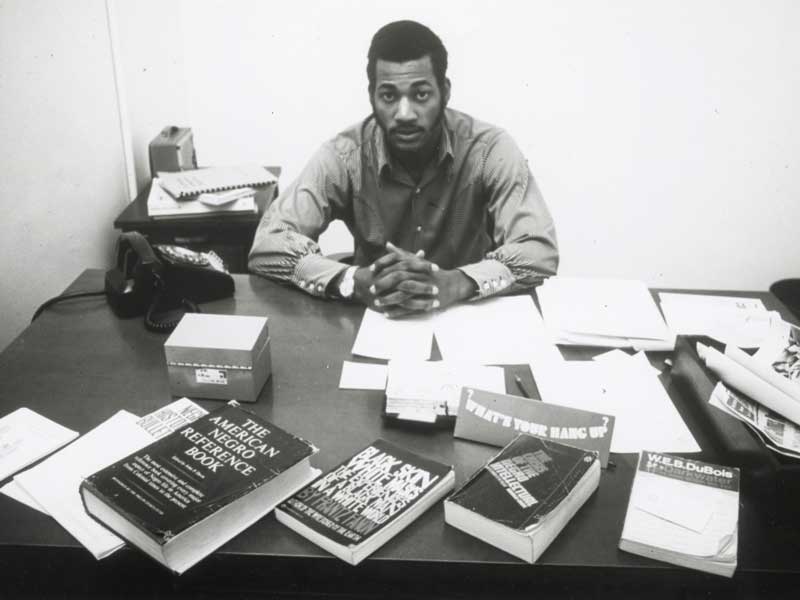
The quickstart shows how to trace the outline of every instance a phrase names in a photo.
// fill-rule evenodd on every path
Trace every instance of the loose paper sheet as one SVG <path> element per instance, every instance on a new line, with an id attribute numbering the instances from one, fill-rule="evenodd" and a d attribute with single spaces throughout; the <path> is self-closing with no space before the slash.
<path id="1" fill-rule="evenodd" d="M 430 358 L 433 334 L 433 329 L 431 321 L 431 314 L 427 314 L 396 319 L 389 319 L 382 314 L 367 308 L 365 312 L 351 354 L 362 356 L 387 360 L 397 359 L 416 360 L 426 360 Z"/>
<path id="2" fill-rule="evenodd" d="M 347 361 L 343 361 L 342 370 L 339 385 L 339 389 L 385 390 L 386 385 L 388 366 L 383 364 L 362 363 Z"/>
<path id="3" fill-rule="evenodd" d="M 671 330 L 677 334 L 686 335 L 706 335 L 725 343 L 744 348 L 754 348 L 759 346 L 770 333 L 780 322 L 780 315 L 775 311 L 767 311 L 762 301 L 756 298 L 747 298 L 694 294 L 659 293 L 660 305 Z"/>
<path id="4" fill-rule="evenodd" d="M 27 408 L 22 407 L 5 416 L 0 419 L 0 482 L 25 467 L 56 450 L 77 437 L 78 433 L 50 420 Z"/>
<path id="5" fill-rule="evenodd" d="M 457 305 L 435 315 L 433 322 L 434 332 L 443 360 L 468 362 L 487 365 L 512 364 L 526 364 L 537 358 L 548 360 L 562 360 L 560 353 L 548 336 L 539 313 L 530 295 L 493 298 L 477 302 Z"/>
<path id="6" fill-rule="evenodd" d="M 535 370 L 533 374 L 543 400 L 585 410 L 611 414 L 617 418 L 611 446 L 611 452 L 638 452 L 645 448 L 660 452 L 699 452 L 700 448 L 655 374 L 651 366 L 634 357 L 626 361 L 614 360 L 586 361 L 566 361 L 559 367 Z"/>

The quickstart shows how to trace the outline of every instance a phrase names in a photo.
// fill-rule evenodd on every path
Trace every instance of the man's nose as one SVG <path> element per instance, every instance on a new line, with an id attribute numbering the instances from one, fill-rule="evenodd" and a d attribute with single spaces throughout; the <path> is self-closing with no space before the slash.
<path id="1" fill-rule="evenodd" d="M 395 116 L 395 120 L 399 122 L 406 123 L 412 122 L 416 120 L 417 116 L 410 102 L 406 97 L 402 97 L 399 102 Z"/>

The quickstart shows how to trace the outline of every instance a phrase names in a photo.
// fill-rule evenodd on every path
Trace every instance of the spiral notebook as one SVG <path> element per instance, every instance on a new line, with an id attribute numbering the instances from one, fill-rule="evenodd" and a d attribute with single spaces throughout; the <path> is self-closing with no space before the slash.
<path id="1" fill-rule="evenodd" d="M 244 187 L 266 185 L 277 181 L 276 177 L 263 167 L 255 165 L 250 166 L 241 165 L 239 166 L 213 167 L 175 172 L 159 172 L 158 176 L 162 187 L 174 198 L 181 199 L 203 193 L 209 193 Z"/>

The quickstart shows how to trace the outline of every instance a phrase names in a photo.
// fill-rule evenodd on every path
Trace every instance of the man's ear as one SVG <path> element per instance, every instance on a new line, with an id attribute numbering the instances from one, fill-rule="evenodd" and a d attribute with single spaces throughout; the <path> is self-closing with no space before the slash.
<path id="1" fill-rule="evenodd" d="M 442 93 L 443 102 L 443 106 L 447 106 L 449 104 L 451 89 L 451 84 L 449 78 L 445 78 Z"/>

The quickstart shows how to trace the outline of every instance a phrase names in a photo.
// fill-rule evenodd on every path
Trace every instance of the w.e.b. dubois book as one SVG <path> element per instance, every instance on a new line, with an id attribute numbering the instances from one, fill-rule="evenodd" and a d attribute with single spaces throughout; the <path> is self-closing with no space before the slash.
<path id="1" fill-rule="evenodd" d="M 654 452 L 644 451 L 640 454 L 619 546 L 622 550 L 674 564 L 725 576 L 731 577 L 737 567 L 739 494 L 740 469 Z"/>
<path id="2" fill-rule="evenodd" d="M 598 486 L 600 477 L 600 462 L 597 452 L 579 449 L 575 447 L 525 434 L 519 434 L 444 503 L 445 522 L 530 563 L 534 563 Z"/>
<path id="3" fill-rule="evenodd" d="M 379 439 L 303 489 L 277 507 L 275 513 L 278 520 L 334 555 L 354 565 L 359 563 L 420 515 L 454 487 L 454 473 L 452 467 L 423 457 Z"/>
<path id="4" fill-rule="evenodd" d="M 313 445 L 230 403 L 206 415 L 88 477 L 81 483 L 80 490 L 85 509 L 90 515 L 176 573 L 181 573 L 266 514 L 278 503 L 312 480 L 320 473 L 309 465 L 309 459 L 317 450 Z"/>

